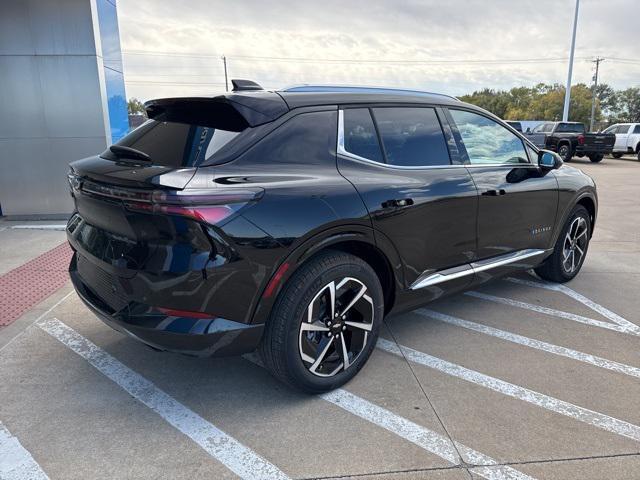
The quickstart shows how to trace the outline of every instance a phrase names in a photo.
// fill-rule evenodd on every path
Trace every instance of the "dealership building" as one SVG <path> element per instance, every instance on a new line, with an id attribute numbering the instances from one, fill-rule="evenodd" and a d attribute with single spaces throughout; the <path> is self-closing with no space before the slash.
<path id="1" fill-rule="evenodd" d="M 0 0 L 0 214 L 10 217 L 65 217 L 73 209 L 66 178 L 69 162 L 98 153 L 127 133 L 129 128 L 119 35 L 116 0 Z"/>

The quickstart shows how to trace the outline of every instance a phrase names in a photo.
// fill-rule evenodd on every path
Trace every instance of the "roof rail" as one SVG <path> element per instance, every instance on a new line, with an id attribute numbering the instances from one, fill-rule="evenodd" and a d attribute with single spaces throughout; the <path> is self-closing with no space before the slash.
<path id="1" fill-rule="evenodd" d="M 257 83 L 250 80 L 238 79 L 232 79 L 231 82 L 233 87 L 232 92 L 245 91 L 254 91 L 263 90 L 263 88 Z"/>
<path id="2" fill-rule="evenodd" d="M 444 97 L 459 101 L 459 99 L 453 96 L 425 91 L 419 90 L 404 89 L 389 87 L 350 86 L 346 85 L 319 85 L 304 84 L 287 87 L 281 91 L 290 92 L 330 92 L 337 93 L 341 92 L 350 93 L 382 93 L 414 95 L 428 95 Z"/>

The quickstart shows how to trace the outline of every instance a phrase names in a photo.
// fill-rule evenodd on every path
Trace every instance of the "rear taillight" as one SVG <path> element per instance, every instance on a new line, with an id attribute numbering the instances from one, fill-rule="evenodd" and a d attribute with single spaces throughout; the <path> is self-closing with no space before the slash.
<path id="1" fill-rule="evenodd" d="M 263 191 L 258 189 L 228 189 L 220 188 L 213 190 L 199 191 L 195 190 L 185 191 L 155 191 L 151 193 L 148 200 L 139 201 L 125 201 L 124 204 L 127 209 L 149 213 L 182 216 L 191 218 L 197 221 L 214 225 L 224 220 L 249 203 L 258 200 L 262 195 Z"/>
<path id="2" fill-rule="evenodd" d="M 85 181 L 81 187 L 83 193 L 88 195 L 106 198 L 116 201 L 121 201 L 128 210 L 141 212 L 145 213 L 171 215 L 187 217 L 197 221 L 214 225 L 226 219 L 241 208 L 251 202 L 257 201 L 263 194 L 263 189 L 227 188 L 221 187 L 204 190 L 142 190 L 128 189 Z"/>
<path id="3" fill-rule="evenodd" d="M 580 145 L 584 145 L 585 141 L 585 136 L 583 135 L 579 135 L 577 138 L 578 142 Z"/>

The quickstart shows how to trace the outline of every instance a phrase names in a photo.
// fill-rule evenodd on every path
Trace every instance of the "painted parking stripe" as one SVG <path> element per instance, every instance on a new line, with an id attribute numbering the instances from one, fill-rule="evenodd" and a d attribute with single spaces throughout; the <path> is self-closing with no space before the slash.
<path id="1" fill-rule="evenodd" d="M 533 478 L 511 467 L 497 464 L 495 460 L 455 441 L 455 447 L 448 438 L 389 411 L 343 389 L 338 389 L 319 396 L 325 400 L 357 416 L 389 431 L 438 456 L 454 464 L 460 464 L 460 459 L 455 448 L 457 448 L 466 463 L 484 466 L 469 468 L 471 472 L 490 480 L 527 480 Z"/>
<path id="2" fill-rule="evenodd" d="M 417 313 L 437 320 L 463 328 L 505 340 L 514 343 L 561 356 L 619 373 L 638 378 L 640 378 L 640 368 L 634 367 L 593 355 L 516 334 L 485 325 L 473 322 L 424 308 L 417 310 Z"/>
<path id="3" fill-rule="evenodd" d="M 571 313 L 542 306 L 502 297 L 495 296 L 475 291 L 464 292 L 465 295 L 497 303 L 515 307 L 532 311 L 585 324 L 602 328 L 621 333 L 636 335 L 640 335 L 640 332 L 636 333 L 623 326 L 594 319 Z"/>
<path id="4" fill-rule="evenodd" d="M 37 323 L 39 327 L 90 363 L 95 368 L 142 403 L 157 413 L 166 421 L 195 442 L 210 455 L 216 459 L 241 478 L 249 480 L 258 479 L 286 479 L 290 478 L 272 464 L 179 402 L 156 386 L 150 381 L 134 371 L 57 319 L 42 320 Z"/>
<path id="5" fill-rule="evenodd" d="M 467 368 L 407 347 L 399 345 L 385 339 L 379 339 L 376 347 L 393 354 L 406 357 L 410 361 L 439 371 L 446 374 L 478 385 L 508 396 L 533 404 L 545 409 L 577 420 L 610 432 L 635 440 L 640 442 L 640 427 L 622 420 L 597 412 L 567 402 L 508 382 Z"/>
<path id="6" fill-rule="evenodd" d="M 627 320 L 603 306 L 595 302 L 581 294 L 564 285 L 543 281 L 535 281 L 510 277 L 505 280 L 514 283 L 524 285 L 536 288 L 541 288 L 562 293 L 584 305 L 620 326 L 625 327 L 636 335 L 640 335 L 640 326 L 637 325 Z"/>
<path id="7" fill-rule="evenodd" d="M 496 460 L 482 453 L 472 449 L 458 442 L 452 443 L 449 438 L 409 420 L 343 389 L 337 389 L 317 396 L 330 403 L 375 425 L 380 427 L 453 464 L 460 465 L 461 461 L 458 451 L 466 463 L 479 466 L 469 467 L 471 471 L 484 478 L 491 480 L 533 480 L 533 478 L 511 467 L 504 465 L 499 465 Z M 256 354 L 245 354 L 244 358 L 259 366 L 264 367 L 262 363 Z"/>
<path id="8" fill-rule="evenodd" d="M 0 479 L 5 480 L 48 480 L 48 477 L 31 455 L 21 444 L 18 439 L 10 433 L 0 421 Z"/>

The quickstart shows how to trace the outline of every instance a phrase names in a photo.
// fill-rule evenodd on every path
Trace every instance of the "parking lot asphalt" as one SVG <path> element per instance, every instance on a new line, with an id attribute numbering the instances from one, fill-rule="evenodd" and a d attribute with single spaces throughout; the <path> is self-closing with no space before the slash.
<path id="1" fill-rule="evenodd" d="M 294 392 L 271 378 L 255 357 L 200 359 L 155 352 L 101 324 L 81 303 L 68 283 L 0 332 L 0 479 L 181 478 L 288 478 L 441 479 L 640 479 L 640 241 L 640 165 L 637 161 L 606 159 L 597 165 L 577 158 L 570 164 L 595 177 L 600 199 L 599 217 L 584 267 L 578 277 L 564 286 L 546 283 L 525 272 L 483 286 L 477 290 L 442 299 L 414 312 L 387 318 L 378 347 L 360 374 L 342 389 L 316 397 Z M 64 242 L 64 232 L 53 229 L 14 229 L 14 222 L 0 221 L 0 276 Z"/>

